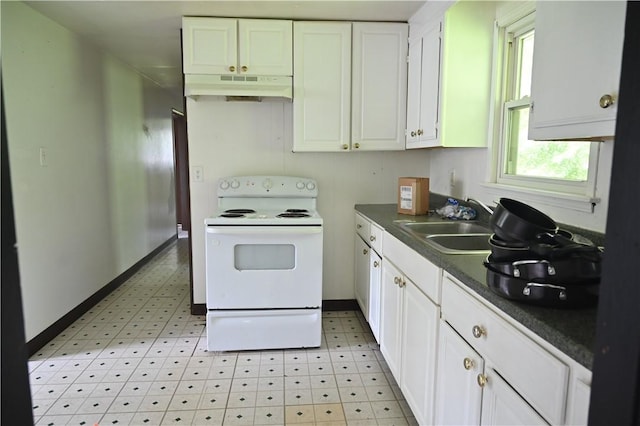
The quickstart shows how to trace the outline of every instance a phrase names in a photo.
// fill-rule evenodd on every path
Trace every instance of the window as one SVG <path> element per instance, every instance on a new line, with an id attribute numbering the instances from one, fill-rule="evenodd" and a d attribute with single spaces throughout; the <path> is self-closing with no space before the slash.
<path id="1" fill-rule="evenodd" d="M 499 150 L 497 157 L 496 178 L 497 183 L 525 189 L 535 189 L 593 197 L 595 189 L 595 179 L 599 146 L 597 142 L 535 141 L 528 140 L 528 126 L 530 106 L 530 96 L 533 56 L 535 41 L 534 14 L 531 14 L 504 28 L 503 85 L 503 96 Z"/>

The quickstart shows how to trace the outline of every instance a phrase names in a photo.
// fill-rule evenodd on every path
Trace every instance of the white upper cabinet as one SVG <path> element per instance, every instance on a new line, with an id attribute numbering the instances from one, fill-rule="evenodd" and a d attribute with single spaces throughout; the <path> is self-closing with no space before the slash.
<path id="1" fill-rule="evenodd" d="M 293 143 L 294 151 L 331 151 L 348 150 L 350 146 L 351 115 L 351 23 L 335 22 L 294 22 L 294 62 Z"/>
<path id="2" fill-rule="evenodd" d="M 282 20 L 214 18 L 202 17 L 184 17 L 182 26 L 183 30 L 183 68 L 185 74 L 196 74 L 286 76 L 292 76 L 292 21 Z"/>
<path id="3" fill-rule="evenodd" d="M 536 2 L 535 43 L 532 77 L 532 105 L 529 127 L 529 138 L 537 140 L 606 138 L 614 135 L 625 21 L 626 2 L 618 1 L 543 2 Z"/>
<path id="4" fill-rule="evenodd" d="M 406 120 L 406 80 L 407 24 L 390 23 L 309 22 L 294 22 L 294 99 L 293 116 L 294 136 L 293 151 L 327 152 L 361 150 L 404 150 L 404 128 Z"/>
<path id="5" fill-rule="evenodd" d="M 352 58 L 352 130 L 351 141 L 352 149 L 367 150 L 403 150 L 406 118 L 408 29 L 407 24 L 387 23 L 353 23 L 352 32 Z"/>
<path id="6" fill-rule="evenodd" d="M 493 38 L 494 34 L 495 2 L 458 1 L 443 13 L 439 11 L 445 3 L 427 1 L 421 14 L 427 13 L 432 17 L 420 23 L 410 23 L 410 40 L 406 148 L 452 147 L 485 147 L 487 142 L 490 106 Z"/>

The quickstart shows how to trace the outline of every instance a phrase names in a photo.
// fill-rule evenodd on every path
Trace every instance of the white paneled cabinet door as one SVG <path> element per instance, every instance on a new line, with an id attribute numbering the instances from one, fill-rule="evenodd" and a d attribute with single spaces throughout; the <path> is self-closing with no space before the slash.
<path id="1" fill-rule="evenodd" d="M 430 25 L 419 40 L 412 40 L 409 49 L 407 109 L 406 144 L 407 149 L 431 147 L 438 146 L 438 122 L 440 79 L 441 45 L 441 22 L 437 22 Z"/>
<path id="2" fill-rule="evenodd" d="M 484 373 L 484 359 L 447 323 L 441 320 L 439 335 L 435 419 L 435 424 L 442 425 L 478 425 L 480 421 L 482 389 L 477 382 L 477 376 Z"/>
<path id="3" fill-rule="evenodd" d="M 382 264 L 382 258 L 374 251 L 370 249 L 369 264 L 369 310 L 367 320 L 374 336 L 374 337 L 379 344 L 380 341 L 380 318 L 381 296 Z"/>
<path id="4" fill-rule="evenodd" d="M 531 96 L 532 104 L 529 127 L 529 138 L 544 140 L 614 136 L 618 93 L 625 22 L 626 2 L 618 1 L 592 1 L 546 2 L 536 2 L 535 45 L 533 64 Z M 606 96 L 610 96 L 613 101 L 612 105 Z"/>
<path id="5" fill-rule="evenodd" d="M 419 424 L 433 424 L 435 372 L 436 350 L 440 309 L 425 295 L 420 291 L 416 285 L 407 279 L 406 284 L 403 288 L 402 335 L 402 354 L 400 387 Z"/>
<path id="6" fill-rule="evenodd" d="M 350 149 L 351 112 L 351 23 L 335 22 L 294 22 L 294 54 L 293 151 L 336 151 Z"/>
<path id="7" fill-rule="evenodd" d="M 392 373 L 396 378 L 400 377 L 401 359 L 401 346 L 402 306 L 403 300 L 402 295 L 403 275 L 398 269 L 385 259 L 382 266 L 380 337 L 380 349 L 384 358 Z"/>
<path id="8" fill-rule="evenodd" d="M 190 17 L 184 17 L 182 22 L 183 34 L 183 70 L 185 74 L 237 74 L 237 19 Z"/>
<path id="9" fill-rule="evenodd" d="M 355 293 L 356 299 L 364 316 L 367 317 L 369 310 L 369 306 L 370 258 L 370 248 L 357 233 L 355 236 L 355 251 L 354 255 L 355 263 Z"/>
<path id="10" fill-rule="evenodd" d="M 407 63 L 408 25 L 403 23 L 361 23 L 355 22 L 352 29 L 353 50 L 352 73 L 352 139 L 351 148 L 355 150 L 404 150 L 405 144 L 406 105 L 407 87 Z"/>
<path id="11" fill-rule="evenodd" d="M 291 76 L 293 71 L 292 64 L 293 47 L 292 42 L 292 21 L 282 20 L 254 19 L 242 19 L 238 21 L 239 46 L 238 59 L 239 74 L 257 75 Z"/>
<path id="12" fill-rule="evenodd" d="M 496 371 L 491 368 L 486 368 L 484 377 L 487 378 L 483 388 L 483 393 L 481 415 L 481 425 L 503 425 L 518 426 L 547 425 L 548 423 L 505 381 L 501 377 Z"/>

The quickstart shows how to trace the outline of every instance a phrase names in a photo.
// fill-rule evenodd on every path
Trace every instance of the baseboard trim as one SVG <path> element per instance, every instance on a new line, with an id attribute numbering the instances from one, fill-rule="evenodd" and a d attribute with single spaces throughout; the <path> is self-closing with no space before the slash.
<path id="1" fill-rule="evenodd" d="M 359 310 L 360 308 L 355 299 L 339 299 L 335 300 L 322 300 L 322 311 L 336 311 Z M 191 315 L 206 315 L 207 311 L 206 304 L 192 304 L 191 309 Z"/>
<path id="2" fill-rule="evenodd" d="M 154 257 L 166 248 L 177 241 L 177 234 L 175 234 L 139 261 L 96 292 L 35 337 L 26 343 L 29 357 L 33 355 L 64 330 L 88 311 L 99 302 L 125 282 Z"/>

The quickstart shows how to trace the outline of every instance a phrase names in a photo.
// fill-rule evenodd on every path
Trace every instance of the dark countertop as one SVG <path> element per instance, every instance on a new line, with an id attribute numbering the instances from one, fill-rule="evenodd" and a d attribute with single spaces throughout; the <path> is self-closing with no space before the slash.
<path id="1" fill-rule="evenodd" d="M 492 292 L 486 284 L 486 271 L 482 262 L 487 256 L 483 254 L 454 255 L 443 254 L 402 230 L 396 220 L 412 221 L 425 221 L 442 220 L 437 216 L 414 216 L 398 214 L 396 204 L 362 204 L 355 206 L 355 210 L 361 213 L 437 266 L 444 269 L 487 301 L 580 364 L 591 370 L 593 361 L 593 348 L 595 341 L 596 320 L 597 308 L 567 309 L 558 309 L 528 305 L 503 298 Z"/>

